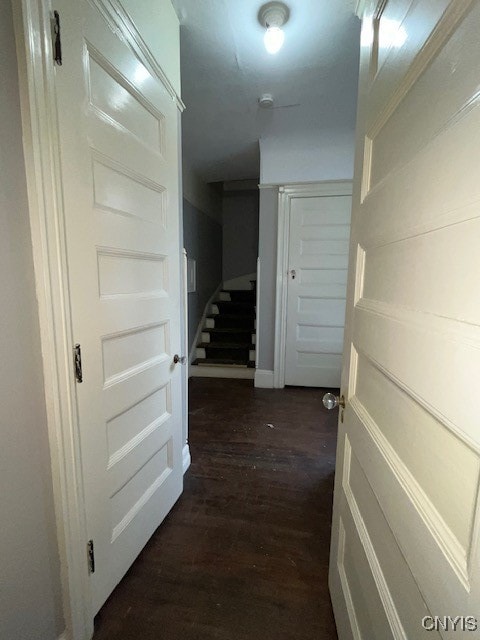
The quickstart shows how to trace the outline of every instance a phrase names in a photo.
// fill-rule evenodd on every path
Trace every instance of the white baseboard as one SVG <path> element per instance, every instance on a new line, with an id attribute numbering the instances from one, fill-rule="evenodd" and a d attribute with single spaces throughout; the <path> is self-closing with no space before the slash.
<path id="1" fill-rule="evenodd" d="M 255 371 L 253 368 L 229 366 L 198 365 L 194 365 L 189 368 L 189 376 L 194 377 L 222 378 L 243 379 L 248 379 L 253 380 Z"/>
<path id="2" fill-rule="evenodd" d="M 188 443 L 186 443 L 183 448 L 182 453 L 183 471 L 184 475 L 190 466 L 191 462 L 191 458 L 190 451 Z"/>
<path id="3" fill-rule="evenodd" d="M 210 314 L 213 301 L 217 299 L 220 292 L 222 288 L 222 284 L 221 282 L 215 291 L 206 303 L 204 311 L 199 323 L 189 356 L 189 369 L 191 364 L 196 358 L 196 349 L 197 345 L 201 340 L 201 334 L 205 324 L 206 316 Z M 188 308 L 187 313 L 188 315 Z"/>
<path id="4" fill-rule="evenodd" d="M 255 388 L 274 388 L 274 372 L 270 370 L 255 369 Z"/>
<path id="5" fill-rule="evenodd" d="M 224 289 L 229 290 L 251 290 L 251 280 L 257 280 L 257 273 L 253 273 L 244 275 L 224 282 Z"/>

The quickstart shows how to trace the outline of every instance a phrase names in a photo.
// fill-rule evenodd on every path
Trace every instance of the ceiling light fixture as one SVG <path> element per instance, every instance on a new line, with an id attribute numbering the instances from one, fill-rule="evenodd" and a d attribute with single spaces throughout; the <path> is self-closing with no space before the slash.
<path id="1" fill-rule="evenodd" d="M 280 50 L 284 43 L 285 35 L 281 27 L 288 21 L 289 15 L 289 9 L 284 3 L 275 1 L 264 5 L 259 9 L 258 19 L 260 23 L 266 30 L 264 38 L 265 47 L 268 53 L 275 54 Z"/>

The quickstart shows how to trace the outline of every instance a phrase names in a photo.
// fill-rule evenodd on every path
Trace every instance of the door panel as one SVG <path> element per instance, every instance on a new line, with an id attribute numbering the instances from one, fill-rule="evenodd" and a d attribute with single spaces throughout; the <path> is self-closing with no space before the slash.
<path id="1" fill-rule="evenodd" d="M 478 558 L 478 499 L 480 464 L 480 437 L 474 403 L 478 394 L 474 382 L 480 368 L 480 300 L 473 293 L 479 270 L 480 222 L 478 60 L 479 3 L 455 1 L 440 3 L 399 1 L 368 5 L 363 23 L 357 144 L 350 253 L 358 258 L 350 263 L 348 286 L 342 388 L 348 402 L 340 420 L 330 573 L 330 587 L 341 640 L 376 637 L 379 625 L 387 638 L 464 637 L 451 627 L 429 632 L 421 626 L 423 616 L 478 616 L 480 605 Z M 400 16 L 392 29 L 388 50 L 379 55 L 382 18 L 391 15 Z M 362 562 L 366 573 L 357 573 Z M 372 613 L 366 622 L 364 610 Z"/>
<path id="2" fill-rule="evenodd" d="M 325 195 L 293 197 L 289 200 L 289 274 L 288 283 L 285 380 L 286 385 L 317 386 L 339 386 L 340 380 L 347 273 L 351 199 L 348 186 L 339 187 L 339 195 L 328 195 L 328 187 L 324 184 Z M 295 278 L 290 277 L 295 270 Z"/>
<path id="3" fill-rule="evenodd" d="M 178 112 L 174 101 L 158 77 L 140 61 L 128 44 L 128 37 L 119 37 L 102 3 L 62 0 L 58 4 L 62 22 L 64 64 L 56 70 L 66 234 L 74 339 L 82 348 L 84 381 L 77 385 L 77 402 L 81 440 L 88 537 L 94 540 L 96 569 L 91 575 L 92 609 L 95 614 L 173 505 L 182 491 L 181 432 L 181 370 L 172 363 L 173 353 L 180 353 L 180 274 L 178 158 Z"/>

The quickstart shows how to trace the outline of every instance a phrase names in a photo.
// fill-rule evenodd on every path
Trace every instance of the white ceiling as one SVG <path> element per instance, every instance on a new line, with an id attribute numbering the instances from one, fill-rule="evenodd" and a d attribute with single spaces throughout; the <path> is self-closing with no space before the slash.
<path id="1" fill-rule="evenodd" d="M 355 121 L 360 23 L 353 13 L 354 0 L 285 0 L 290 9 L 290 18 L 285 27 L 285 44 L 278 54 L 272 56 L 266 52 L 263 43 L 264 30 L 256 19 L 262 0 L 172 0 L 181 22 L 182 96 L 187 108 L 183 116 L 183 146 L 186 163 L 208 181 L 232 180 L 259 177 L 259 137 L 306 135 L 320 130 L 337 131 L 353 130 Z M 276 107 L 271 110 L 258 109 L 258 98 L 264 92 L 273 93 Z"/>

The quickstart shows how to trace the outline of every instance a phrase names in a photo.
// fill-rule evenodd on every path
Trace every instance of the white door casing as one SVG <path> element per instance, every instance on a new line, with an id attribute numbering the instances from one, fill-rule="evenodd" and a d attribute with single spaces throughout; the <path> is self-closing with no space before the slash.
<path id="1" fill-rule="evenodd" d="M 347 276 L 351 204 L 351 184 L 345 184 L 338 194 L 328 195 L 328 186 L 323 186 L 323 194 L 306 197 L 302 194 L 289 198 L 289 225 L 286 329 L 285 384 L 290 385 L 316 387 L 340 387 Z M 336 184 L 334 190 L 339 191 Z"/>
<path id="2" fill-rule="evenodd" d="M 51 431 L 52 453 L 62 559 L 69 558 L 64 566 L 64 602 L 69 633 L 77 639 L 89 636 L 93 616 L 180 494 L 182 487 L 182 429 L 181 368 L 171 360 L 183 347 L 180 331 L 179 159 L 178 152 L 179 100 L 151 56 L 140 32 L 119 3 L 62 1 L 54 6 L 60 13 L 64 65 L 45 72 L 41 64 L 51 65 L 49 6 L 42 7 L 42 16 L 30 2 L 23 3 L 23 24 L 27 56 L 22 87 L 27 90 L 25 122 L 33 141 L 33 151 L 26 144 L 37 281 L 41 306 L 42 345 L 46 356 L 46 375 L 64 366 L 71 371 L 73 342 L 81 343 L 84 380 L 74 391 L 58 379 L 60 408 L 49 407 L 49 426 Z M 95 544 L 96 572 L 87 580 L 82 576 L 87 567 L 86 542 L 91 537 Z M 86 612 L 79 611 L 87 581 L 92 589 Z M 55 200 L 54 208 L 47 211 L 39 200 L 46 194 Z M 45 177 L 51 169 L 56 178 L 50 183 Z M 60 164 L 55 158 L 57 140 L 60 148 Z M 58 328 L 48 326 L 50 313 Z M 86 532 L 82 522 L 83 506 L 86 512 Z M 150 12 L 158 19 L 158 4 Z M 50 100 L 43 113 L 43 96 Z M 55 355 L 50 359 L 49 350 L 54 343 Z M 63 451 L 69 455 L 64 459 L 56 457 Z M 58 128 L 51 128 L 58 114 Z M 49 395 L 49 405 L 58 401 Z M 63 423 L 60 412 L 69 418 Z"/>
<path id="3" fill-rule="evenodd" d="M 274 387 L 293 385 L 319 387 L 338 387 L 340 383 L 347 274 L 352 184 L 349 180 L 329 182 L 280 186 L 278 235 Z"/>
<path id="4" fill-rule="evenodd" d="M 340 640 L 470 637 L 469 633 L 442 627 L 428 631 L 434 616 L 480 616 L 479 523 L 480 434 L 475 406 L 480 358 L 480 299 L 476 294 L 480 269 L 480 116 L 478 86 L 480 2 L 388 0 L 384 2 L 366 2 L 362 31 L 358 121 L 342 385 L 347 404 L 339 425 L 330 571 L 330 588 Z"/>

